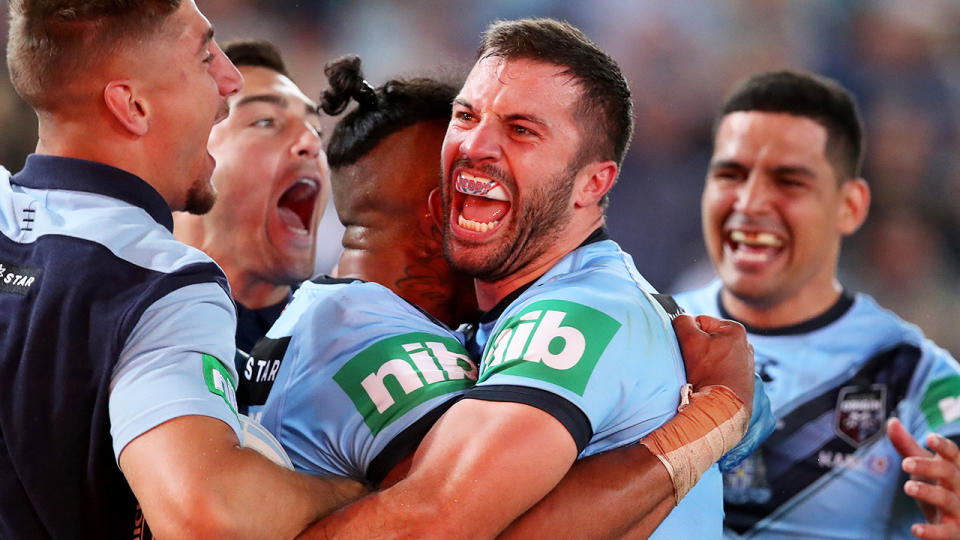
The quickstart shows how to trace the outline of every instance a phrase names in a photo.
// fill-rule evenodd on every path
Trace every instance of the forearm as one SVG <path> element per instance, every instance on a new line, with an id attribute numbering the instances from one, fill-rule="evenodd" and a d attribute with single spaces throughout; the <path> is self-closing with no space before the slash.
<path id="1" fill-rule="evenodd" d="M 361 495 L 364 488 L 355 482 L 312 477 L 282 468 L 250 449 L 241 448 L 233 431 L 219 420 L 199 416 L 188 416 L 169 421 L 140 436 L 129 444 L 120 455 L 120 464 L 143 509 L 146 520 L 158 538 L 291 538 L 316 518 Z"/>
<path id="2" fill-rule="evenodd" d="M 514 522 L 502 533 L 501 538 L 606 538 L 621 537 L 634 529 L 653 531 L 674 506 L 674 491 L 669 474 L 663 465 L 645 446 L 636 445 L 597 455 L 578 461 L 571 469 L 560 484 L 535 506 Z"/>
<path id="3" fill-rule="evenodd" d="M 417 450 L 408 476 L 388 489 L 365 498 L 317 523 L 301 537 L 314 539 L 393 538 L 492 538 L 554 488 L 576 458 L 576 445 L 563 425 L 542 411 L 522 404 L 478 401 L 466 398 L 453 406 L 434 427 Z"/>
<path id="4" fill-rule="evenodd" d="M 239 454 L 233 470 L 235 474 L 219 479 L 218 492 L 226 494 L 224 513 L 235 519 L 237 531 L 230 538 L 291 538 L 313 522 L 358 499 L 368 492 L 361 483 L 343 478 L 321 477 L 297 472 L 276 466 L 252 450 L 238 449 Z"/>

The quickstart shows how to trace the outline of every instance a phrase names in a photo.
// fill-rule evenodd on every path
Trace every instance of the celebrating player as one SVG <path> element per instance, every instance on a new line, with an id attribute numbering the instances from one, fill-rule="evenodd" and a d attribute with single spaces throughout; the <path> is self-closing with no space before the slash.
<path id="1" fill-rule="evenodd" d="M 86 1 L 10 0 L 7 58 L 14 87 L 38 114 L 40 138 L 35 152 L 16 176 L 0 169 L 0 443 L 0 538 L 145 538 L 144 516 L 157 536 L 167 538 L 292 536 L 323 511 L 362 491 L 356 483 L 311 477 L 278 467 L 252 450 L 240 448 L 233 386 L 236 378 L 233 366 L 235 316 L 223 274 L 209 257 L 173 239 L 171 210 L 208 211 L 215 198 L 209 179 L 215 163 L 205 149 L 212 126 L 227 115 L 226 99 L 241 89 L 242 77 L 213 40 L 213 29 L 192 0 Z"/>
<path id="2" fill-rule="evenodd" d="M 602 228 L 606 195 L 614 182 L 632 131 L 630 93 L 615 63 L 572 26 L 547 19 L 498 23 L 488 30 L 479 57 L 456 100 L 442 149 L 444 251 L 453 266 L 475 277 L 479 305 L 488 312 L 469 345 L 481 360 L 478 383 L 444 414 L 417 450 L 408 477 L 320 523 L 310 534 L 320 537 L 367 538 L 405 536 L 492 537 L 544 496 L 559 482 L 577 458 L 636 442 L 675 413 L 684 381 L 681 357 L 670 322 L 677 306 L 649 286 Z M 656 532 L 664 537 L 719 537 L 720 529 L 719 473 L 711 469 Z M 718 412 L 710 429 L 718 440 L 737 441 L 747 418 L 753 388 L 749 381 L 735 392 L 717 388 L 727 407 Z M 593 527 L 595 518 L 568 512 L 564 523 Z M 696 479 L 677 480 L 679 500 Z"/>
<path id="3" fill-rule="evenodd" d="M 702 199 L 703 229 L 707 249 L 721 279 L 706 288 L 677 296 L 687 310 L 741 320 L 757 353 L 756 363 L 766 382 L 779 428 L 752 457 L 724 477 L 725 522 L 728 533 L 753 538 L 872 538 L 909 536 L 911 524 L 923 519 L 904 493 L 897 450 L 912 457 L 903 461 L 903 469 L 933 483 L 907 482 L 906 492 L 943 519 L 939 525 L 916 525 L 912 532 L 923 538 L 958 538 L 960 476 L 956 445 L 946 438 L 960 434 L 954 402 L 960 394 L 960 368 L 950 355 L 923 337 L 919 329 L 878 306 L 871 297 L 851 292 L 839 283 L 836 272 L 842 238 L 857 230 L 866 217 L 870 199 L 867 183 L 860 177 L 862 128 L 853 96 L 834 81 L 804 73 L 778 72 L 758 74 L 735 88 L 717 116 L 714 147 Z M 917 446 L 912 437 L 928 443 L 935 455 Z"/>

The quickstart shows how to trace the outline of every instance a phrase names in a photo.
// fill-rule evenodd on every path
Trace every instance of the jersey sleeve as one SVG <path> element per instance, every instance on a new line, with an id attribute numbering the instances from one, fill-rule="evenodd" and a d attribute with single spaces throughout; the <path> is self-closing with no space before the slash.
<path id="1" fill-rule="evenodd" d="M 928 367 L 912 400 L 906 404 L 904 423 L 918 442 L 924 444 L 926 437 L 931 431 L 955 439 L 960 435 L 960 365 L 944 350 L 927 341 L 922 347 L 922 353 L 928 360 Z"/>
<path id="2" fill-rule="evenodd" d="M 675 413 L 684 379 L 678 346 L 668 316 L 652 298 L 636 290 L 618 297 L 616 291 L 604 292 L 604 288 L 580 290 L 573 288 L 551 298 L 534 297 L 509 313 L 497 326 L 485 348 L 478 385 L 467 394 L 468 398 L 519 402 L 540 408 L 551 414 L 567 427 L 582 453 L 592 440 L 604 449 L 633 442 L 663 423 Z"/>
<path id="3" fill-rule="evenodd" d="M 477 379 L 477 369 L 456 335 L 422 316 L 406 303 L 373 284 L 355 285 L 318 300 L 301 314 L 288 332 L 291 336 L 274 384 L 261 411 L 263 424 L 277 435 L 296 468 L 309 473 L 346 476 L 376 484 L 398 463 L 412 452 L 445 407 Z"/>
<path id="4" fill-rule="evenodd" d="M 200 415 L 220 419 L 240 435 L 235 396 L 236 374 L 233 364 L 236 316 L 231 302 L 222 288 L 214 283 L 199 283 L 180 288 L 160 298 L 144 311 L 128 337 L 112 376 L 109 409 L 115 457 L 119 456 L 124 447 L 136 437 L 168 420 L 185 415 Z"/>

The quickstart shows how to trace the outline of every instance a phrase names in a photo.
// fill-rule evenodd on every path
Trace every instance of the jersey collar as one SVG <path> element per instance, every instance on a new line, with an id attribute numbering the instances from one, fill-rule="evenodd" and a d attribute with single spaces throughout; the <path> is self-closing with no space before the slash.
<path id="1" fill-rule="evenodd" d="M 842 317 L 852 306 L 854 302 L 854 297 L 851 293 L 844 289 L 836 302 L 823 313 L 812 318 L 789 326 L 766 328 L 760 328 L 752 326 L 731 316 L 724 307 L 721 299 L 722 287 L 717 292 L 716 300 L 719 312 L 722 318 L 736 321 L 743 325 L 747 333 L 766 336 L 777 336 L 803 334 L 817 330 L 830 324 Z"/>
<path id="2" fill-rule="evenodd" d="M 497 320 L 506 308 L 511 304 L 525 291 L 542 276 L 537 276 L 526 284 L 522 285 L 503 298 L 498 304 L 489 310 L 481 314 L 479 318 L 479 323 L 487 323 Z M 605 227 L 599 227 L 588 236 L 576 249 L 598 242 L 611 239 Z"/>
<path id="3" fill-rule="evenodd" d="M 11 183 L 25 187 L 38 189 L 79 191 L 103 195 L 126 202 L 144 210 L 156 221 L 172 232 L 173 222 L 171 210 L 161 195 L 148 183 L 136 175 L 103 163 L 73 158 L 39 154 L 31 154 L 27 158 L 24 168 L 11 178 Z"/>

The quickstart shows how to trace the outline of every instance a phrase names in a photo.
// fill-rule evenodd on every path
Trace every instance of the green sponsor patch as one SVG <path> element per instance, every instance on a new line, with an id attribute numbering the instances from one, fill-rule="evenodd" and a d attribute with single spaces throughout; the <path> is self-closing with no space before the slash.
<path id="1" fill-rule="evenodd" d="M 581 396 L 600 357 L 621 325 L 618 321 L 606 314 L 590 307 L 573 302 L 558 300 L 544 300 L 532 304 L 508 320 L 487 344 L 481 367 L 480 381 L 500 372 L 542 380 L 559 385 Z"/>
<path id="2" fill-rule="evenodd" d="M 473 385 L 477 378 L 477 369 L 461 343 L 454 339 L 427 333 L 410 333 L 379 341 L 353 357 L 334 375 L 334 379 L 349 397 L 371 431 L 375 435 L 415 407 L 435 397 L 465 389 Z"/>
<path id="3" fill-rule="evenodd" d="M 202 366 L 205 383 L 209 391 L 214 394 L 221 396 L 236 416 L 237 408 L 235 392 L 236 384 L 228 369 L 216 357 L 206 354 L 202 354 Z"/>
<path id="4" fill-rule="evenodd" d="M 960 418 L 960 376 L 952 376 L 935 380 L 929 386 L 921 401 L 921 408 L 926 418 L 931 430 L 933 430 L 946 423 L 954 422 Z"/>

